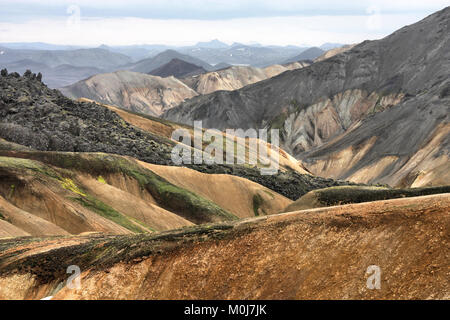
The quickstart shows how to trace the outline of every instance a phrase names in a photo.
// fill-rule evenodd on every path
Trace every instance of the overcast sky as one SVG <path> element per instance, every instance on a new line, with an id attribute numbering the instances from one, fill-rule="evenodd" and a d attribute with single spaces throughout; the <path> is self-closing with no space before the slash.
<path id="1" fill-rule="evenodd" d="M 430 14 L 449 5 L 450 0 L 361 0 L 349 1 L 313 0 L 304 1 L 300 0 L 152 0 L 105 1 L 94 0 L 0 0 L 0 42 L 44 42 L 51 43 L 96 46 L 102 44 L 114 45 L 151 44 L 187 45 L 202 41 L 208 41 L 216 38 L 227 43 L 237 42 L 282 45 L 319 45 L 327 42 L 354 43 L 369 39 L 379 39 L 406 25 L 416 22 Z"/>

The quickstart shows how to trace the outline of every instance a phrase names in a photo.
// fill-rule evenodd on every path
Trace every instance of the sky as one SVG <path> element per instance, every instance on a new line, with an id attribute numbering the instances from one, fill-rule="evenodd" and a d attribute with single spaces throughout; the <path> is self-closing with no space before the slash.
<path id="1" fill-rule="evenodd" d="M 109 1 L 93 0 L 0 0 L 0 42 L 40 42 L 87 46 L 149 44 L 188 45 L 201 41 L 217 39 L 230 44 L 234 42 L 247 43 L 259 43 L 265 45 L 304 45 L 313 46 L 325 43 L 356 43 L 365 40 L 379 39 L 406 25 L 416 22 L 430 14 L 450 5 L 450 0 L 349 0 L 345 1 L 319 0 L 148 0 Z"/>

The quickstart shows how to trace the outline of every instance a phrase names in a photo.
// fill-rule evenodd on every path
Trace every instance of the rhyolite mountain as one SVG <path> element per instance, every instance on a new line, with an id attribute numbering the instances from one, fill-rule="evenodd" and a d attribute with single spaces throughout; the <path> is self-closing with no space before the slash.
<path id="1" fill-rule="evenodd" d="M 302 69 L 285 72 L 273 78 L 230 92 L 218 92 L 193 98 L 166 112 L 163 118 L 189 124 L 196 120 L 202 120 L 205 127 L 221 129 L 230 128 L 281 128 L 283 147 L 299 159 L 303 159 L 310 170 L 319 175 L 356 181 L 388 183 L 392 185 L 416 186 L 442 184 L 449 179 L 449 171 L 450 57 L 450 6 L 412 25 L 407 26 L 380 40 L 364 42 L 347 51 Z"/>
<path id="2" fill-rule="evenodd" d="M 197 93 L 182 82 L 172 76 L 166 78 L 140 73 L 128 71 L 118 71 L 111 73 L 99 74 L 60 89 L 62 93 L 71 98 L 87 98 L 102 103 L 115 105 L 128 110 L 139 112 L 155 116 L 161 115 L 164 111 L 178 105 L 186 99 L 194 97 Z"/>
<path id="3" fill-rule="evenodd" d="M 263 68 L 259 68 L 248 66 L 233 66 L 210 72 L 183 78 L 182 81 L 190 87 L 200 94 L 206 94 L 217 91 L 222 90 L 232 91 L 243 87 L 275 76 L 286 71 L 305 67 L 310 64 L 306 62 L 294 62 L 283 65 L 273 65 Z"/>

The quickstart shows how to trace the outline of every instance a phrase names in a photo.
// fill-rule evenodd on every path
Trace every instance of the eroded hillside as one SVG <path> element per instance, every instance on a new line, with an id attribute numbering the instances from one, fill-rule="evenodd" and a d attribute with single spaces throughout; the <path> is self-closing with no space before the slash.
<path id="1" fill-rule="evenodd" d="M 198 95 L 195 91 L 188 87 L 180 81 L 173 77 L 163 78 L 130 71 L 118 71 L 113 73 L 99 74 L 60 89 L 67 96 L 73 98 L 79 98 L 83 97 L 103 103 L 112 104 L 131 111 L 144 113 L 156 116 L 188 99 Z"/>
<path id="2" fill-rule="evenodd" d="M 450 194 L 414 198 L 400 199 L 303 211 L 224 224 L 191 228 L 151 235 L 107 237 L 95 236 L 37 239 L 0 240 L 0 299 L 37 299 L 52 295 L 54 299 L 443 299 L 449 299 L 448 254 L 450 219 Z M 81 286 L 78 290 L 65 287 L 67 278 L 66 267 L 77 264 L 81 270 Z M 368 267 L 374 265 L 381 270 L 380 290 L 372 290 L 367 287 Z"/>

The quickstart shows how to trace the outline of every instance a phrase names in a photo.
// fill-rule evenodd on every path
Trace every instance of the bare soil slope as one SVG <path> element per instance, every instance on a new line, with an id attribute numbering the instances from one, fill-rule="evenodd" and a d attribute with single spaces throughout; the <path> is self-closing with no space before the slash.
<path id="1" fill-rule="evenodd" d="M 286 198 L 268 189 L 246 179 L 229 175 L 219 174 L 205 174 L 188 168 L 153 165 L 141 162 L 142 166 L 147 168 L 164 178 L 175 185 L 192 191 L 212 201 L 233 214 L 240 218 L 244 218 L 277 213 L 286 206 L 292 203 L 292 200 Z"/>
<path id="2" fill-rule="evenodd" d="M 448 254 L 450 222 L 450 194 L 415 197 L 295 212 L 206 227 L 167 232 L 152 236 L 123 236 L 117 237 L 89 236 L 73 238 L 0 240 L 0 298 L 36 299 L 51 295 L 56 299 L 449 299 Z M 82 272 L 81 289 L 71 290 L 64 286 L 66 267 L 74 264 L 80 266 Z M 381 289 L 375 290 L 367 289 L 367 267 L 377 265 L 381 271 Z"/>

